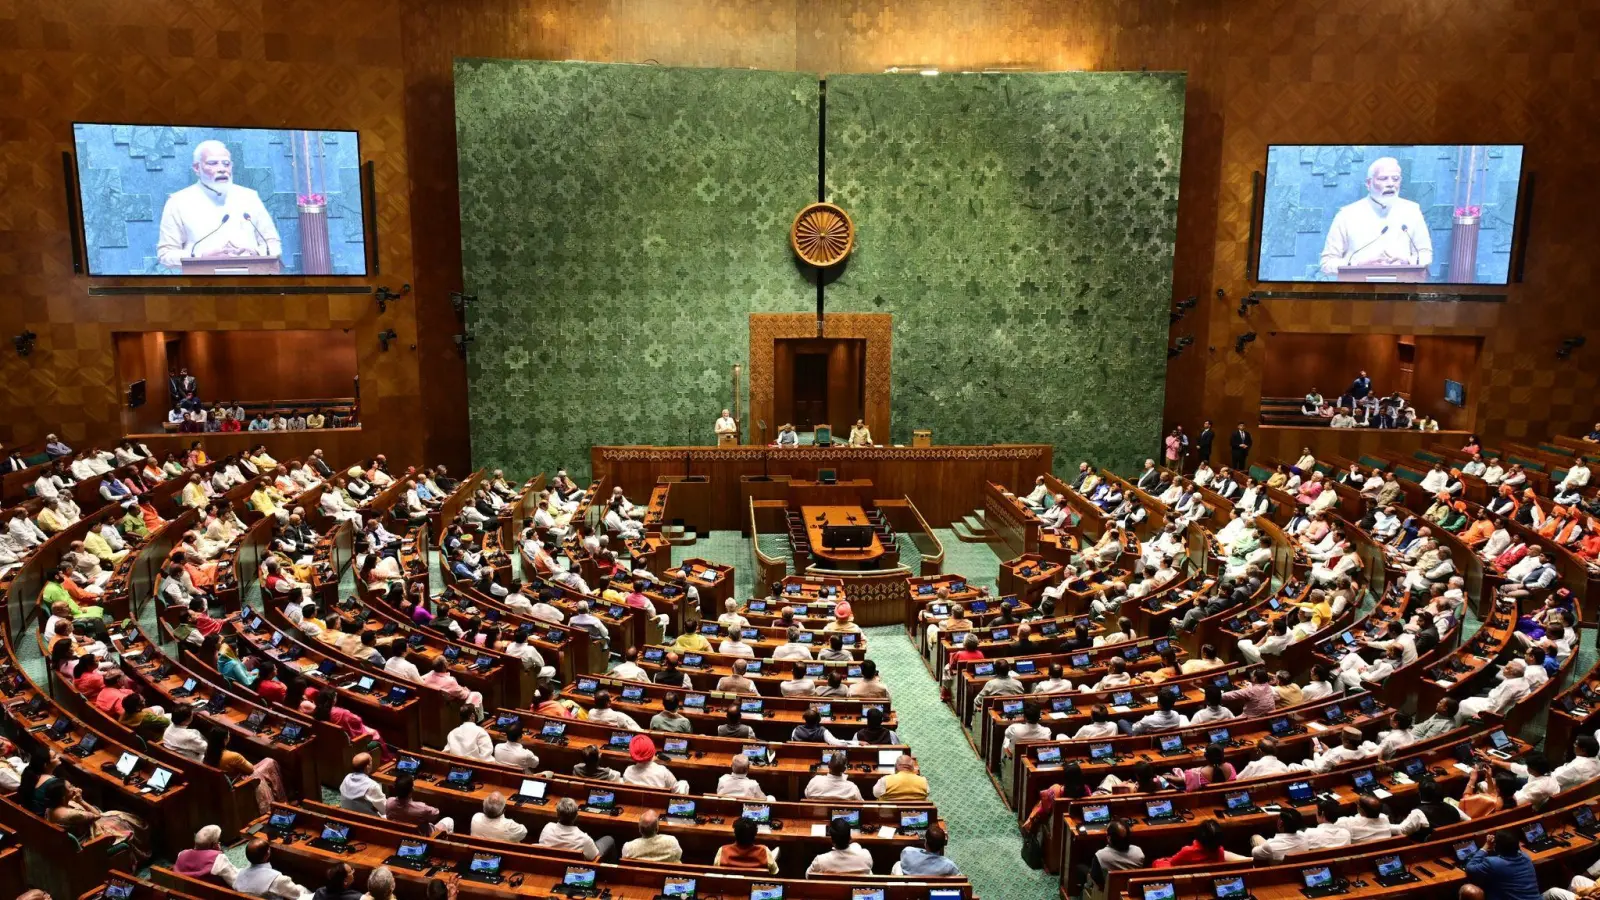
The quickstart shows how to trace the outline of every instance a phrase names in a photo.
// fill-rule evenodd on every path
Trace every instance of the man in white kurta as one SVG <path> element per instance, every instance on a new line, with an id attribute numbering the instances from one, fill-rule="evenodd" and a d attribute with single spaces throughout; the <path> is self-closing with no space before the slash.
<path id="1" fill-rule="evenodd" d="M 215 258 L 250 255 L 282 256 L 281 240 L 271 217 L 256 191 L 234 183 L 231 153 L 221 141 L 207 140 L 195 146 L 192 167 L 198 182 L 169 195 L 163 210 L 157 248 L 157 259 L 163 267 L 180 268 L 182 258 Z"/>
<path id="2" fill-rule="evenodd" d="M 1328 275 L 1336 275 L 1341 267 L 1385 265 L 1404 266 L 1430 266 L 1433 256 L 1431 236 L 1419 205 L 1399 196 L 1402 174 L 1398 161 L 1391 157 L 1382 157 L 1369 166 L 1366 182 L 1368 196 L 1341 208 L 1330 226 L 1321 256 L 1321 271 Z"/>

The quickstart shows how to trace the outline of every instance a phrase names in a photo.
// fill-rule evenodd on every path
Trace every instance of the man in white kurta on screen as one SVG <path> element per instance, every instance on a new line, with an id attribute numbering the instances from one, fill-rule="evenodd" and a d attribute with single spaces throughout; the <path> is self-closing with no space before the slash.
<path id="1" fill-rule="evenodd" d="M 1321 271 L 1334 276 L 1343 266 L 1429 266 L 1433 258 L 1431 235 L 1418 203 L 1400 197 L 1402 171 L 1399 162 L 1390 156 L 1376 159 L 1369 167 L 1366 182 L 1367 196 L 1341 208 L 1329 228 L 1321 258 Z"/>
<path id="2" fill-rule="evenodd" d="M 274 223 L 256 191 L 234 183 L 231 153 L 221 141 L 205 140 L 194 147 L 192 168 L 197 177 L 197 182 L 170 195 L 165 204 L 160 225 L 157 250 L 158 261 L 164 267 L 179 268 L 183 258 L 221 258 L 245 256 L 281 256 L 281 241 Z"/>

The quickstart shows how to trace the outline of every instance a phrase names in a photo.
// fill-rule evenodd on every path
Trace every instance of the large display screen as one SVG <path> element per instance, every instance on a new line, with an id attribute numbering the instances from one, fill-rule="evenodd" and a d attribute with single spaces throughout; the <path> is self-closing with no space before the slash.
<path id="1" fill-rule="evenodd" d="M 358 134 L 351 131 L 306 130 L 77 123 L 74 134 L 89 274 L 98 276 L 363 275 L 367 272 Z"/>
<path id="2" fill-rule="evenodd" d="M 1257 279 L 1264 282 L 1336 281 L 1373 283 L 1506 284 L 1508 277 L 1523 153 L 1521 145 L 1276 145 L 1269 147 Z"/>

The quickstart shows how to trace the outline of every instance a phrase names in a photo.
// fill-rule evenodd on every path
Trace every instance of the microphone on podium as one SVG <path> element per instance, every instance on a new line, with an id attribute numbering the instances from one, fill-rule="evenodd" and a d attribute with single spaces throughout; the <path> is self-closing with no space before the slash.
<path id="1" fill-rule="evenodd" d="M 1380 231 L 1378 236 L 1369 241 L 1347 255 L 1347 265 L 1353 265 L 1353 260 L 1355 255 L 1368 248 L 1383 238 L 1389 229 L 1389 225 L 1385 225 Z"/>
<path id="2" fill-rule="evenodd" d="M 259 227 L 248 212 L 244 212 L 242 215 L 245 221 L 250 224 L 258 240 L 258 245 L 262 253 L 266 252 L 268 243 Z"/>
<path id="3" fill-rule="evenodd" d="M 1419 260 L 1420 254 L 1420 250 L 1415 241 L 1414 237 L 1410 232 L 1407 224 L 1401 224 L 1401 231 L 1406 235 L 1410 243 L 1411 253 L 1411 260 L 1414 264 Z"/>
<path id="4" fill-rule="evenodd" d="M 214 235 L 226 225 L 230 218 L 230 214 L 224 214 L 219 223 L 213 230 L 195 241 L 191 246 L 191 251 L 190 258 L 195 258 L 200 244 L 206 239 Z"/>

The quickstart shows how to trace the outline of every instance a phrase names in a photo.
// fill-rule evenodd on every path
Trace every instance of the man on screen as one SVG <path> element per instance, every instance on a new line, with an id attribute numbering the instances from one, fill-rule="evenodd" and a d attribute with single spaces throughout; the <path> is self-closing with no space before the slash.
<path id="1" fill-rule="evenodd" d="M 1431 236 L 1418 203 L 1399 197 L 1402 175 L 1400 163 L 1392 157 L 1382 157 L 1369 166 L 1365 183 L 1369 196 L 1341 208 L 1330 226 L 1321 258 L 1321 272 L 1336 276 L 1340 268 L 1347 266 L 1429 266 L 1433 257 Z"/>
<path id="2" fill-rule="evenodd" d="M 169 195 L 163 211 L 157 247 L 158 260 L 163 267 L 179 268 L 183 258 L 219 258 L 249 256 L 281 256 L 281 240 L 272 219 L 256 191 L 233 183 L 233 166 L 230 151 L 220 140 L 205 140 L 194 147 L 192 167 L 198 182 Z"/>

